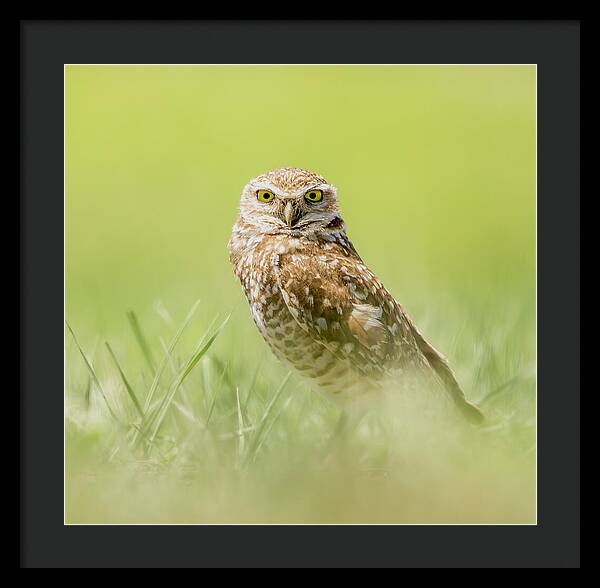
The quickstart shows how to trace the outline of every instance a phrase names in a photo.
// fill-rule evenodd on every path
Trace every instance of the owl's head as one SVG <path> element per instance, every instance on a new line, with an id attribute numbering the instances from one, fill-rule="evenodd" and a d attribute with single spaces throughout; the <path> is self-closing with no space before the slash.
<path id="1" fill-rule="evenodd" d="M 336 189 L 321 176 L 308 170 L 287 167 L 273 170 L 257 177 L 249 182 L 243 189 L 240 205 L 240 220 L 258 231 L 271 234 L 276 233 L 295 235 L 309 234 L 324 230 L 329 226 L 342 226 L 337 199 Z"/>

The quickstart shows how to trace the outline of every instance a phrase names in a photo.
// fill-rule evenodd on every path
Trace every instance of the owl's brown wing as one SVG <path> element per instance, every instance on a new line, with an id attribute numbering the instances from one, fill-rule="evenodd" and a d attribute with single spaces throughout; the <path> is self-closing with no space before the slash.
<path id="1" fill-rule="evenodd" d="M 461 413 L 471 422 L 482 422 L 483 416 L 478 408 L 467 401 L 445 357 L 426 341 L 402 307 L 358 257 L 316 249 L 302 254 L 281 254 L 278 261 L 277 277 L 284 301 L 297 322 L 313 339 L 326 347 L 339 358 L 347 359 L 361 372 L 372 377 L 382 376 L 396 369 L 420 370 L 437 376 Z"/>
<path id="2" fill-rule="evenodd" d="M 339 358 L 347 359 L 362 372 L 373 377 L 383 376 L 393 368 L 404 367 L 426 367 L 427 363 L 413 335 L 410 324 L 398 303 L 359 258 L 320 248 L 308 249 L 301 254 L 280 253 L 277 268 L 277 277 L 284 301 L 297 322 L 313 339 L 327 348 Z"/>
<path id="3" fill-rule="evenodd" d="M 462 389 L 449 365 L 446 357 L 429 343 L 425 339 L 409 317 L 407 316 L 412 331 L 416 341 L 421 351 L 444 385 L 445 388 L 458 408 L 468 421 L 479 424 L 484 421 L 484 415 L 478 407 L 467 400 Z"/>

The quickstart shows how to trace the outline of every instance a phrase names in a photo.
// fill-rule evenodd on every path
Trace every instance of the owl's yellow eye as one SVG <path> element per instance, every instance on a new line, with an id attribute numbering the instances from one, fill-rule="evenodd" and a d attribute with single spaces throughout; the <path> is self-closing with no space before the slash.
<path id="1" fill-rule="evenodd" d="M 273 193 L 267 190 L 258 190 L 257 195 L 257 199 L 262 202 L 270 202 L 274 200 L 275 196 Z"/>
<path id="2" fill-rule="evenodd" d="M 312 203 L 320 202 L 323 198 L 323 192 L 320 190 L 310 190 L 304 196 L 306 200 Z"/>

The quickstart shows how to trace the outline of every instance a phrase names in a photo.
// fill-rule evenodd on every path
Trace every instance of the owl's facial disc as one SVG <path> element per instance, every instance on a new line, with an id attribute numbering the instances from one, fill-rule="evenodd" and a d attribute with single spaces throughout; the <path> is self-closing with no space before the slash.
<path id="1" fill-rule="evenodd" d="M 245 185 L 240 204 L 240 219 L 246 224 L 252 226 L 254 231 L 267 234 L 275 234 L 280 233 L 295 236 L 317 232 L 325 228 L 334 219 L 340 217 L 335 187 L 327 183 L 323 178 L 305 170 L 290 168 L 283 168 L 256 178 Z"/>

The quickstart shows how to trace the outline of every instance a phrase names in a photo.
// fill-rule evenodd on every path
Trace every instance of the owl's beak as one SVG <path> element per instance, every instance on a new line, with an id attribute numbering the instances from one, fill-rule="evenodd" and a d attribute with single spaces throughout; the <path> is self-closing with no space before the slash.
<path id="1" fill-rule="evenodd" d="M 291 201 L 288 201 L 285 205 L 284 210 L 284 214 L 283 214 L 285 222 L 289 228 L 294 226 L 298 219 L 298 212 Z"/>

